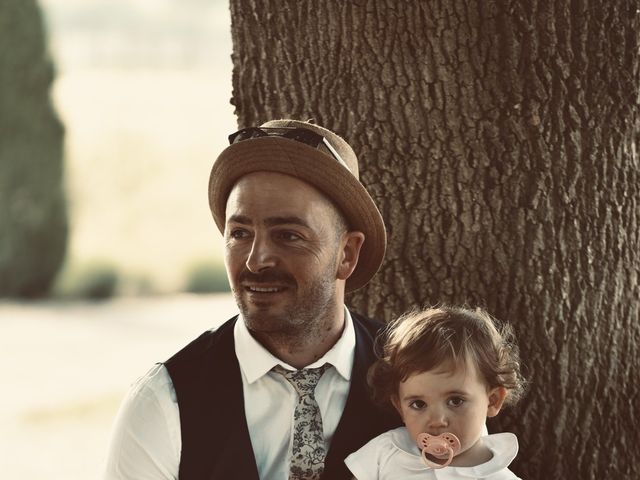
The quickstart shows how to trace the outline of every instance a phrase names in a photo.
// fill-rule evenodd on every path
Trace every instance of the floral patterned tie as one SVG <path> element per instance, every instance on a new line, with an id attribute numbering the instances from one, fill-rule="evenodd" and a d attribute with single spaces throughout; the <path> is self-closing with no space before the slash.
<path id="1" fill-rule="evenodd" d="M 289 480 L 319 480 L 324 469 L 325 449 L 321 413 L 314 395 L 315 388 L 320 378 L 330 365 L 326 364 L 318 368 L 289 371 L 278 365 L 273 368 L 274 371 L 284 376 L 296 390 L 299 396 L 294 413 L 293 439 L 290 466 Z"/>

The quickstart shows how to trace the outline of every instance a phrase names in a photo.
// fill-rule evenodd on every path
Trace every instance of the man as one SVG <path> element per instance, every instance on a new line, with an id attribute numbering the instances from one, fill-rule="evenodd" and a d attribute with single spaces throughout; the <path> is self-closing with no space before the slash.
<path id="1" fill-rule="evenodd" d="M 224 236 L 226 270 L 241 314 L 195 340 L 165 363 L 157 365 L 134 386 L 119 413 L 106 466 L 105 479 L 190 479 L 335 480 L 351 478 L 342 460 L 377 434 L 399 425 L 396 415 L 378 410 L 369 400 L 365 373 L 374 359 L 373 340 L 382 324 L 346 310 L 343 295 L 366 284 L 382 263 L 387 238 L 382 219 L 373 201 L 359 181 L 357 156 L 344 140 L 332 132 L 314 124 L 290 120 L 279 120 L 236 132 L 213 166 L 209 183 L 209 201 L 215 222 Z"/>

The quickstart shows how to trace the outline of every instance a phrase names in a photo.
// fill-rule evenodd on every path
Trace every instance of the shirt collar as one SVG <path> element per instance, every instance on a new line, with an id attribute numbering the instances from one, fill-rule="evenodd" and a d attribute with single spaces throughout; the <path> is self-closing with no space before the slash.
<path id="1" fill-rule="evenodd" d="M 249 384 L 253 383 L 279 364 L 287 369 L 296 370 L 295 368 L 287 364 L 273 355 L 265 348 L 251 335 L 246 326 L 241 314 L 240 314 L 234 328 L 235 351 L 241 369 Z M 330 363 L 345 380 L 350 381 L 355 349 L 355 333 L 350 312 L 344 306 L 344 316 L 345 322 L 342 334 L 338 340 L 326 354 L 306 368 L 315 368 Z"/>
<path id="2" fill-rule="evenodd" d="M 432 469 L 422 464 L 420 457 L 420 452 L 416 444 L 411 438 L 405 427 L 400 427 L 389 432 L 392 444 L 404 453 L 399 461 L 410 470 L 433 470 L 435 477 L 439 480 L 454 480 L 464 478 L 472 479 L 488 477 L 508 467 L 518 453 L 518 444 L 517 437 L 512 433 L 507 432 L 488 435 L 482 437 L 485 444 L 493 453 L 493 457 L 485 463 L 474 467 L 458 467 L 450 466 L 440 469 Z"/>

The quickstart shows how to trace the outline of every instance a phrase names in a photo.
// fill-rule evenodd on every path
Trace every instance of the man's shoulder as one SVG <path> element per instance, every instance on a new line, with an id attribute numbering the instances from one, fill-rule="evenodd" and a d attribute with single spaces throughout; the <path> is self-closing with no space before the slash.
<path id="1" fill-rule="evenodd" d="M 183 365 L 189 365 L 189 368 L 193 368 L 193 363 L 201 360 L 217 351 L 223 352 L 222 346 L 233 347 L 233 332 L 238 316 L 236 315 L 222 324 L 220 327 L 207 330 L 180 350 L 165 362 L 164 364 L 170 373 L 181 369 Z"/>

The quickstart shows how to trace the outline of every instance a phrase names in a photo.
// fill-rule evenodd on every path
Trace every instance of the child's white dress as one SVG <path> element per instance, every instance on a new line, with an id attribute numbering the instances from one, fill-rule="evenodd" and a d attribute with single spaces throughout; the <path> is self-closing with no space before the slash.
<path id="1" fill-rule="evenodd" d="M 359 480 L 469 480 L 473 479 L 494 480 L 511 480 L 519 478 L 507 468 L 518 453 L 518 444 L 516 436 L 511 433 L 504 433 L 494 434 L 483 437 L 484 444 L 493 452 L 493 458 L 487 462 L 473 467 L 457 467 L 449 466 L 439 469 L 433 469 L 425 465 L 422 461 L 418 447 L 410 437 L 405 427 L 401 427 L 382 434 L 370 441 L 357 451 L 348 456 L 345 461 L 352 474 Z"/>

